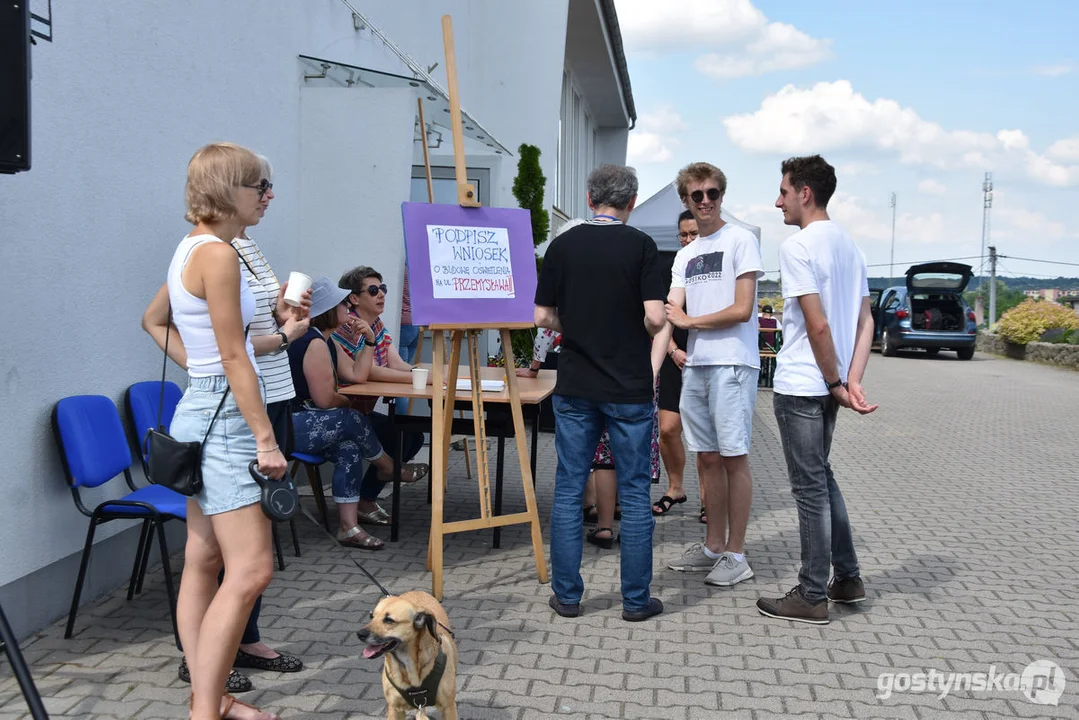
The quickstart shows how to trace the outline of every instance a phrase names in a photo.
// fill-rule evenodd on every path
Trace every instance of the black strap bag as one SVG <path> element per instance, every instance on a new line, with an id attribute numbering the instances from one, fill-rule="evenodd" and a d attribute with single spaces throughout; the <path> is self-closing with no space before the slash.
<path id="1" fill-rule="evenodd" d="M 167 432 L 162 423 L 168 340 L 171 333 L 171 313 L 167 328 L 159 402 L 158 427 L 147 430 L 143 444 L 148 456 L 148 481 L 160 485 L 186 496 L 194 496 L 203 489 L 202 467 L 203 445 L 207 439 L 229 393 L 229 387 L 224 393 L 202 441 L 178 441 Z"/>

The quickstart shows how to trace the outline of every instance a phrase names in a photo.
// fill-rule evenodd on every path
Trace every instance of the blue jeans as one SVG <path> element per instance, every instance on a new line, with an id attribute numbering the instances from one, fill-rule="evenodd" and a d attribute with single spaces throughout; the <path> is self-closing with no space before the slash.
<path id="1" fill-rule="evenodd" d="M 400 328 L 398 339 L 398 350 L 401 357 L 406 363 L 418 362 L 415 357 L 418 346 L 419 334 L 419 326 L 402 324 Z M 405 398 L 396 398 L 395 401 L 397 410 L 404 413 L 408 406 L 409 400 Z"/>
<path id="2" fill-rule="evenodd" d="M 826 598 L 830 569 L 834 566 L 836 580 L 843 580 L 860 574 L 851 528 L 844 500 L 829 463 L 829 457 L 839 406 L 831 396 L 800 397 L 774 393 L 774 408 L 787 465 L 792 492 L 798 511 L 801 548 L 801 563 L 799 583 L 806 601 L 815 602 Z"/>
<path id="3" fill-rule="evenodd" d="M 361 477 L 362 459 L 373 461 L 383 456 L 385 452 L 366 416 L 351 408 L 334 408 L 330 409 L 307 409 L 293 413 L 295 450 L 302 453 L 319 455 L 334 463 L 333 494 L 335 503 L 354 503 L 360 500 L 376 500 L 382 485 L 374 472 Z"/>
<path id="4" fill-rule="evenodd" d="M 558 460 L 551 520 L 550 549 L 552 568 L 552 590 L 561 603 L 579 604 L 585 587 L 580 572 L 583 549 L 583 518 L 581 510 L 584 490 L 591 468 L 592 460 L 604 426 L 608 429 L 613 457 L 617 458 L 616 473 L 618 494 L 622 510 L 621 533 L 621 587 L 624 610 L 635 611 L 646 608 L 650 599 L 649 587 L 652 577 L 652 539 L 655 523 L 650 504 L 650 455 L 653 419 L 653 403 L 603 403 L 576 397 L 554 395 L 553 402 L 555 417 L 555 443 Z"/>
<path id="5" fill-rule="evenodd" d="M 409 325 L 401 324 L 398 339 L 398 347 L 399 353 L 405 362 L 412 363 L 417 349 L 419 336 L 419 327 L 414 325 Z"/>

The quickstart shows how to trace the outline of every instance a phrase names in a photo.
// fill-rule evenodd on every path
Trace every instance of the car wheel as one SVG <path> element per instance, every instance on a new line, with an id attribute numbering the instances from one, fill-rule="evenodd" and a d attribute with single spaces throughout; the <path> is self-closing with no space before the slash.
<path id="1" fill-rule="evenodd" d="M 882 332 L 880 344 L 881 355 L 891 357 L 896 355 L 896 348 L 891 341 L 889 332 L 886 327 Z"/>
<path id="2" fill-rule="evenodd" d="M 975 348 L 962 348 L 957 350 L 958 359 L 963 360 L 971 360 L 973 357 L 975 352 Z"/>
<path id="3" fill-rule="evenodd" d="M 937 356 L 941 350 L 939 348 L 926 348 L 925 351 L 928 356 Z"/>

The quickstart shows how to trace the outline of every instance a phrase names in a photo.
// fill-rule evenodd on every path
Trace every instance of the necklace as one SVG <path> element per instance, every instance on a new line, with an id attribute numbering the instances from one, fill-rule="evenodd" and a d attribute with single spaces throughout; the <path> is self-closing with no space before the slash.
<path id="1" fill-rule="evenodd" d="M 604 219 L 608 221 L 616 222 L 620 222 L 619 218 L 610 215 L 604 214 L 598 214 L 593 216 L 593 220 L 599 220 Z"/>

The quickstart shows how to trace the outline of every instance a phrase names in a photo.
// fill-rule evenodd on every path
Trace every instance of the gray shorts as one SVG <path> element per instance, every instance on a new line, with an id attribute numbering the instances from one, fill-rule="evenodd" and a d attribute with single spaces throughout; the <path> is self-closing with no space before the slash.
<path id="1" fill-rule="evenodd" d="M 234 395 L 230 392 L 208 436 L 206 434 L 214 414 L 228 385 L 225 375 L 208 377 L 189 378 L 189 385 L 178 405 L 170 429 L 172 436 L 181 441 L 203 441 L 203 490 L 194 498 L 205 516 L 219 514 L 260 502 L 261 490 L 249 472 L 248 464 L 257 457 L 255 438 L 237 406 Z M 265 390 L 260 377 L 260 389 L 265 399 Z"/>
<path id="2" fill-rule="evenodd" d="M 751 441 L 752 423 L 756 400 L 759 369 L 741 365 L 714 365 L 710 366 L 685 367 L 683 372 L 680 408 L 687 449 L 696 452 L 717 452 L 726 457 L 735 457 L 748 454 Z"/>

